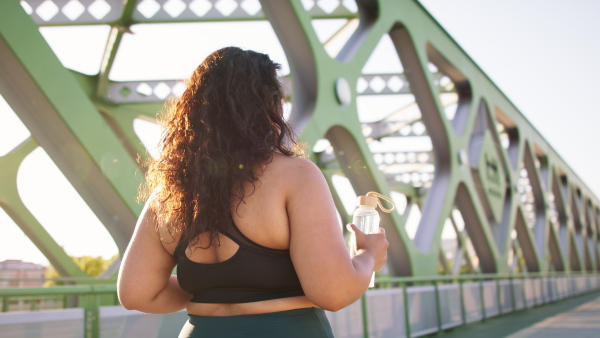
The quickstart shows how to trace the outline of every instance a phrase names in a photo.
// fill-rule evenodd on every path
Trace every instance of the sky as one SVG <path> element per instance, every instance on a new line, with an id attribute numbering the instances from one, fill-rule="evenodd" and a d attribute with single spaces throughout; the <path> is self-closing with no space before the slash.
<path id="1" fill-rule="evenodd" d="M 600 67 L 596 64 L 600 57 L 600 22 L 595 15 L 600 12 L 600 1 L 586 0 L 530 0 L 526 1 L 460 0 L 420 0 L 423 4 L 467 53 L 505 94 L 593 191 L 600 197 L 600 160 L 592 150 L 597 140 L 596 126 L 600 125 L 600 114 L 595 91 L 600 80 Z M 243 25 L 236 23 L 215 23 L 201 27 L 189 24 L 132 26 L 133 35 L 125 35 L 110 78 L 116 81 L 184 78 L 210 52 L 224 45 L 236 45 L 268 53 L 283 66 L 282 75 L 290 72 L 283 50 L 267 22 L 256 22 Z M 117 252 L 115 244 L 97 219 L 58 170 L 42 149 L 38 149 L 24 162 L 17 181 L 21 195 L 28 207 L 69 254 L 111 257 Z M 66 66 L 86 74 L 96 74 L 99 67 L 100 57 L 110 29 L 106 26 L 91 26 L 74 29 L 44 28 L 41 32 Z M 0 259 L 21 259 L 43 264 L 48 262 L 0 208 L 0 223 L 3 233 L 0 237 Z M 0 96 L 0 157 L 29 135 L 27 131 Z M 314 22 L 318 35 L 323 41 L 344 22 Z M 183 29 L 193 36 L 204 36 L 203 44 L 179 44 L 171 38 Z M 141 134 L 148 130 L 144 143 L 152 144 L 158 129 L 140 121 L 136 129 Z M 376 73 L 383 62 L 375 60 L 363 68 L 364 73 Z M 401 67 L 392 60 L 386 64 L 387 69 Z M 51 198 L 56 191 L 62 191 L 63 199 Z M 42 175 L 49 175 L 56 179 L 40 181 Z M 378 48 L 387 49 L 384 40 Z M 172 62 L 173 54 L 178 56 L 177 62 Z"/>
<path id="2" fill-rule="evenodd" d="M 593 191 L 596 196 L 600 196 L 600 158 L 593 149 L 598 142 L 597 128 L 600 124 L 600 106 L 597 99 L 600 80 L 600 39 L 600 21 L 597 16 L 600 11 L 600 1 L 592 0 L 506 0 L 502 1 L 484 0 L 420 0 L 455 40 L 534 126 L 578 175 Z"/>

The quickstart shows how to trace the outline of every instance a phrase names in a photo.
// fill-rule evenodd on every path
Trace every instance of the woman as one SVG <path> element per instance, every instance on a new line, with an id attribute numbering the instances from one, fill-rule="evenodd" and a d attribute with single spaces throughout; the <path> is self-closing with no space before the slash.
<path id="1" fill-rule="evenodd" d="M 316 165 L 300 156 L 299 146 L 292 139 L 292 132 L 282 115 L 282 90 L 276 74 L 281 67 L 262 54 L 229 46 L 214 52 L 201 63 L 190 79 L 185 93 L 170 109 L 164 118 L 166 130 L 161 141 L 162 153 L 149 167 L 147 174 L 148 191 L 152 191 L 136 227 L 132 240 L 124 255 L 118 282 L 119 299 L 124 307 L 150 313 L 169 313 L 186 308 L 190 317 L 179 337 L 333 337 L 323 310 L 336 311 L 355 302 L 367 289 L 373 271 L 380 269 L 386 261 L 388 244 L 384 231 L 367 236 L 350 224 L 349 229 L 355 232 L 359 254 L 352 258 L 348 254 L 327 183 Z M 177 264 L 177 276 L 170 275 Z"/>

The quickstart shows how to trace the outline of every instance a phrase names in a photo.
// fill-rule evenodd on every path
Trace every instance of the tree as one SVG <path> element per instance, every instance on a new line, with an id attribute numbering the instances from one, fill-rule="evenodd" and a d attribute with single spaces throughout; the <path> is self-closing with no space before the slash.
<path id="1" fill-rule="evenodd" d="M 97 257 L 87 256 L 75 257 L 71 257 L 74 261 L 85 273 L 91 277 L 95 277 L 99 275 L 108 268 L 113 261 L 119 256 L 116 255 L 106 260 L 99 256 Z M 45 274 L 45 278 L 49 279 L 61 277 L 54 267 L 51 266 L 46 269 Z M 44 285 L 46 286 L 65 285 L 65 281 L 59 281 L 47 280 Z"/>

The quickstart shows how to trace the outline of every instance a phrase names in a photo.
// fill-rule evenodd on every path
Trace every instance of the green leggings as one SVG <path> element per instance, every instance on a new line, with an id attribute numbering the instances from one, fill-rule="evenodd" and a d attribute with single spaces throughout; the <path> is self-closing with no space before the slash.
<path id="1" fill-rule="evenodd" d="M 222 317 L 213 317 L 190 315 L 178 338 L 201 338 L 205 337 L 216 338 L 250 338 L 254 337 L 269 338 L 334 338 L 333 334 L 323 309 L 313 308 L 304 308 L 279 312 L 260 314 L 245 315 Z"/>

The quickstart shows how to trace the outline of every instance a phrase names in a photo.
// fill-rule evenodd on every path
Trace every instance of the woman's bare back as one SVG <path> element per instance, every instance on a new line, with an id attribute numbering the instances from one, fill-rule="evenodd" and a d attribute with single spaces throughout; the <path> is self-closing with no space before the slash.
<path id="1" fill-rule="evenodd" d="M 293 171 L 293 167 L 299 165 L 304 159 L 287 157 L 279 154 L 275 154 L 272 161 L 259 170 L 259 180 L 252 184 L 246 183 L 244 201 L 240 204 L 238 199 L 232 199 L 232 217 L 235 224 L 242 233 L 253 242 L 265 247 L 283 250 L 288 250 L 290 246 L 290 229 L 286 206 L 286 193 L 290 184 L 293 185 L 294 175 L 289 175 Z M 191 314 L 209 316 L 224 316 L 282 311 L 298 308 L 317 307 L 305 297 L 292 297 L 251 303 L 231 304 L 220 304 L 190 303 L 187 310 Z M 238 244 L 222 233 L 219 237 L 220 246 L 211 246 L 207 249 L 198 248 L 207 246 L 209 239 L 209 233 L 202 233 L 195 248 L 187 248 L 186 254 L 191 261 L 199 263 L 210 264 L 219 263 L 227 260 L 234 256 L 239 248 Z M 163 244 L 168 252 L 173 253 L 179 239 L 174 239 Z"/>

